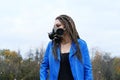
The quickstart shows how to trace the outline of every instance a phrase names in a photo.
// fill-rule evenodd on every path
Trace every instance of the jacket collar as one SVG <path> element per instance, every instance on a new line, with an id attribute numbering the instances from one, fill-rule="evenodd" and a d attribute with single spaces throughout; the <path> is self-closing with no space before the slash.
<path id="1" fill-rule="evenodd" d="M 70 57 L 74 55 L 76 52 L 76 46 L 74 42 L 72 42 L 70 50 Z"/>
<path id="2" fill-rule="evenodd" d="M 76 52 L 76 46 L 74 42 L 72 42 L 71 45 L 69 55 L 70 53 L 69 57 L 74 56 L 74 55 Z M 60 45 L 57 49 L 58 60 L 60 60 L 60 56 L 61 52 L 60 54 L 61 50 L 60 52 Z"/>

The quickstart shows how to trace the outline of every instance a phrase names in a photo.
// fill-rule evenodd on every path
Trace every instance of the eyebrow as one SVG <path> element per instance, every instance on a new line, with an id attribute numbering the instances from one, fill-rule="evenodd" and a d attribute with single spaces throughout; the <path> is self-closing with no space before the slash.
<path id="1" fill-rule="evenodd" d="M 56 24 L 54 24 L 54 26 L 57 25 L 63 25 L 58 23 Z"/>

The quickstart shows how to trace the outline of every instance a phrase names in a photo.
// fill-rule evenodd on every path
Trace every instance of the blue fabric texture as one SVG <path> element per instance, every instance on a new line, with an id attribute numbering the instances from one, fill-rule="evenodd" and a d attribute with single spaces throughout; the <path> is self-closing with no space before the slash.
<path id="1" fill-rule="evenodd" d="M 74 43 L 75 42 L 72 42 L 69 54 L 70 54 L 69 56 L 69 60 L 72 73 L 74 80 L 93 80 L 92 67 L 91 63 L 88 49 L 87 45 L 85 41 L 81 39 L 78 39 L 78 43 L 79 43 L 82 56 L 82 62 L 83 60 L 82 64 L 81 61 L 74 55 L 76 51 L 76 47 Z M 48 44 L 47 48 L 46 49 L 45 54 L 43 58 L 42 62 L 40 66 L 40 80 L 47 80 L 48 74 L 48 70 L 49 72 L 49 80 L 58 80 L 58 76 L 60 67 L 60 48 L 57 49 L 58 59 L 59 60 L 55 60 L 55 59 L 52 53 L 52 47 L 53 45 L 51 40 Z"/>

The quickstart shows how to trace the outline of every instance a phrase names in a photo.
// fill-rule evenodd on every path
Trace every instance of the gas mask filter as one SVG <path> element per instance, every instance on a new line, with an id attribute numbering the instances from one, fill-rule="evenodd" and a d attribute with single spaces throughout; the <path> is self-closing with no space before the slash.
<path id="1" fill-rule="evenodd" d="M 54 27 L 52 31 L 53 32 L 48 33 L 49 38 L 57 43 L 59 43 L 61 40 L 61 38 L 64 33 L 64 29 L 60 28 Z"/>

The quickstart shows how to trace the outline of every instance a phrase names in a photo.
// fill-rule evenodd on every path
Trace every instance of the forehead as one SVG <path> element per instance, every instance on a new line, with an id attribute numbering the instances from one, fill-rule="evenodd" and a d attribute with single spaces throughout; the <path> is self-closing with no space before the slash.
<path id="1" fill-rule="evenodd" d="M 55 21 L 55 24 L 62 24 L 57 18 Z"/>

